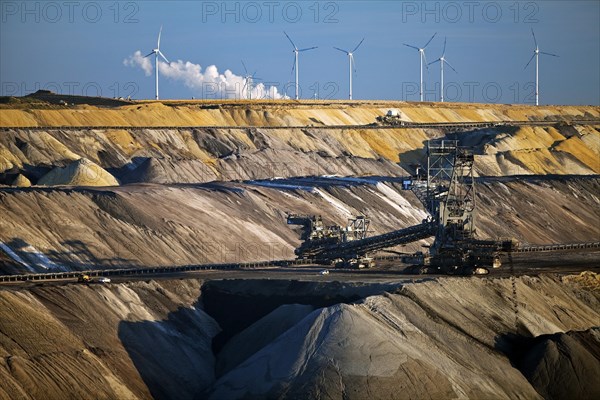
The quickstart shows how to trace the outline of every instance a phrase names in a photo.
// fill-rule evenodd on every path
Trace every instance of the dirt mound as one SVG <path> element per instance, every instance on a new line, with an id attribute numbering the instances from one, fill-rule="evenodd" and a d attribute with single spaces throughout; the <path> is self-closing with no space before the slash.
<path id="1" fill-rule="evenodd" d="M 12 183 L 12 186 L 23 187 L 29 187 L 31 186 L 31 182 L 28 178 L 21 174 L 18 174 L 17 176 Z"/>
<path id="2" fill-rule="evenodd" d="M 595 328 L 587 331 L 577 332 L 559 333 L 537 337 L 531 348 L 524 356 L 519 364 L 519 368 L 539 393 L 546 399 L 596 399 L 600 398 L 600 341 L 600 328 Z"/>
<path id="3" fill-rule="evenodd" d="M 236 367 L 258 351 L 270 343 L 313 311 L 313 307 L 309 305 L 291 304 L 287 304 L 279 307 L 268 315 L 264 317 L 242 332 L 231 339 L 221 351 L 217 360 L 216 371 L 216 375 L 220 376 Z"/>
<path id="4" fill-rule="evenodd" d="M 214 181 L 217 177 L 212 169 L 201 161 L 197 160 L 181 160 L 160 158 L 148 158 L 139 164 L 136 168 L 121 176 L 121 182 L 126 183 L 190 183 Z"/>
<path id="5" fill-rule="evenodd" d="M 599 303 L 579 300 L 581 289 L 570 288 L 554 277 L 523 277 L 516 280 L 519 303 L 528 305 L 519 310 L 517 324 L 515 318 L 510 279 L 441 279 L 405 285 L 396 293 L 369 297 L 356 304 L 339 304 L 314 311 L 238 366 L 218 379 L 211 392 L 212 398 L 290 398 L 309 397 L 360 399 L 369 398 L 539 398 L 535 381 L 533 386 L 510 361 L 514 359 L 503 338 L 507 333 L 513 335 L 524 332 L 537 335 L 553 332 L 588 329 L 600 323 Z M 590 374 L 596 373 L 598 345 L 595 338 L 578 339 L 591 355 L 572 344 L 563 352 L 581 360 L 581 368 L 591 365 Z M 593 379 L 578 367 L 556 363 L 555 377 L 563 372 L 576 384 L 576 377 Z M 543 361 L 538 360 L 548 352 L 540 352 L 533 348 L 533 357 L 528 356 L 526 365 L 543 366 Z M 596 383 L 582 380 L 578 393 L 595 393 Z M 539 384 L 553 386 L 542 379 Z"/>
<path id="6" fill-rule="evenodd" d="M 91 105 L 101 107 L 116 107 L 131 104 L 131 102 L 123 99 L 114 99 L 101 97 L 83 96 L 58 94 L 48 90 L 39 90 L 24 97 L 30 99 L 42 100 L 48 104 L 61 105 L 67 106 L 68 105 Z"/>
<path id="7" fill-rule="evenodd" d="M 64 168 L 58 167 L 52 170 L 42 177 L 37 183 L 39 185 L 53 186 L 57 185 L 80 186 L 118 186 L 119 183 L 115 177 L 96 164 L 84 158 L 71 163 Z"/>
<path id="8" fill-rule="evenodd" d="M 578 275 L 570 275 L 564 278 L 566 282 L 574 283 L 582 286 L 596 294 L 600 298 L 600 274 L 595 273 L 590 271 L 585 271 Z"/>
<path id="9" fill-rule="evenodd" d="M 335 398 L 354 399 L 377 398 L 453 398 L 463 395 L 480 398 L 524 397 L 535 398 L 536 394 L 515 370 L 500 371 L 501 359 L 480 349 L 466 350 L 467 356 L 457 359 L 447 354 L 423 332 L 419 333 L 405 317 L 390 316 L 390 321 L 380 320 L 363 306 L 339 304 L 328 308 L 316 310 L 291 329 L 217 381 L 210 399 L 269 398 Z M 474 365 L 467 369 L 467 357 L 480 357 L 480 363 L 488 370 L 483 373 L 483 366 Z M 459 339 L 461 347 L 467 345 Z"/>

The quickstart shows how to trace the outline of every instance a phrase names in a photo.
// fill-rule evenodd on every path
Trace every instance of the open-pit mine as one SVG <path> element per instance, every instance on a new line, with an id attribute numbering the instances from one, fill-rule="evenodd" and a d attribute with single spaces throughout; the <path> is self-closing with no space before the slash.
<path id="1" fill-rule="evenodd" d="M 542 106 L 376 101 L 243 100 L 137 101 L 59 95 L 42 90 L 26 97 L 0 97 L 0 399 L 454 399 L 600 399 L 600 106 Z"/>

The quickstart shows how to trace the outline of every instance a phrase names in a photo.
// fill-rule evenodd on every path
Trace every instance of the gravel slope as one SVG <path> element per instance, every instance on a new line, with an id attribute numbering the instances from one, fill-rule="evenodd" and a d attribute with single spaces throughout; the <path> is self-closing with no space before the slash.
<path id="1" fill-rule="evenodd" d="M 218 355 L 211 352 L 211 341 L 221 328 L 203 308 L 204 296 L 203 282 L 193 279 L 122 284 L 53 286 L 14 291 L 0 289 L 0 398 L 46 399 L 151 398 L 166 399 L 221 398 L 435 398 L 559 398 L 566 393 L 592 399 L 598 388 L 591 376 L 598 367 L 597 329 L 588 330 L 600 325 L 600 294 L 597 277 L 590 274 L 572 277 L 521 277 L 516 279 L 517 298 L 513 296 L 511 279 L 443 278 L 417 283 L 351 287 L 337 283 L 304 282 L 305 306 L 293 305 L 279 307 L 231 339 Z M 231 281 L 230 293 L 261 293 L 267 297 L 280 293 L 285 281 Z M 351 303 L 337 303 L 310 311 L 310 304 L 343 295 L 363 293 L 368 296 Z M 222 297 L 223 312 L 236 313 L 226 298 Z M 222 376 L 215 375 L 215 365 L 230 365 Z M 214 282 L 225 291 L 229 281 Z"/>
<path id="2" fill-rule="evenodd" d="M 589 340 L 561 347 L 559 358 L 545 348 L 544 337 L 537 337 L 538 345 L 529 350 L 524 365 L 529 367 L 525 376 L 510 362 L 506 337 L 517 337 L 523 340 L 547 333 L 589 329 L 600 324 L 598 292 L 592 304 L 577 300 L 573 292 L 578 290 L 551 277 L 532 278 L 524 277 L 517 280 L 518 322 L 515 318 L 510 280 L 444 279 L 404 286 L 399 292 L 370 297 L 356 304 L 340 304 L 316 310 L 218 380 L 211 392 L 211 398 L 345 398 L 349 399 L 382 398 L 406 399 L 413 398 L 507 398 L 541 398 L 549 393 L 548 398 L 561 398 L 565 394 L 577 394 L 584 398 L 592 398 L 598 387 L 591 377 L 598 365 L 597 337 L 584 333 Z M 254 325 L 241 333 L 240 338 L 258 327 Z M 553 377 L 561 377 L 560 381 L 550 382 Z M 266 320 L 281 312 L 276 310 Z M 584 346 L 595 343 L 588 351 Z M 546 360 L 554 361 L 547 366 Z M 574 367 L 567 362 L 573 360 Z"/>

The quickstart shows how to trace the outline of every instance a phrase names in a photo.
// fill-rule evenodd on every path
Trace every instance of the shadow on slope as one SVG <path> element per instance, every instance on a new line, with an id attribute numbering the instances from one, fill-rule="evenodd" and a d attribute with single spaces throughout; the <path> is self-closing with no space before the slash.
<path id="1" fill-rule="evenodd" d="M 199 301 L 191 308 L 181 307 L 175 311 L 171 312 L 165 320 L 121 321 L 118 328 L 118 336 L 154 399 L 196 399 L 214 382 L 214 369 L 215 359 L 211 349 L 212 338 L 220 331 L 217 323 L 199 307 Z"/>
<path id="2" fill-rule="evenodd" d="M 497 348 L 508 356 L 513 366 L 521 371 L 538 393 L 546 399 L 564 399 L 568 398 L 585 399 L 600 399 L 600 382 L 598 378 L 600 374 L 600 328 L 593 328 L 585 331 L 572 331 L 564 333 L 545 334 L 535 337 L 509 334 L 500 337 L 497 342 Z"/>
<path id="3" fill-rule="evenodd" d="M 219 353 L 225 344 L 233 337 L 279 307 L 287 304 L 306 305 L 316 308 L 328 307 L 338 304 L 352 303 L 368 296 L 396 289 L 400 283 L 347 283 L 336 281 L 313 282 L 292 280 L 230 279 L 221 281 L 214 280 L 205 282 L 202 288 L 202 299 L 205 311 L 217 321 L 222 330 L 212 343 L 215 354 Z"/>
<path id="4" fill-rule="evenodd" d="M 25 163 L 20 169 L 18 166 L 14 166 L 11 168 L 0 172 L 0 185 L 12 185 L 14 180 L 20 174 L 30 180 L 32 184 L 36 184 L 39 179 L 50 171 L 52 170 L 53 166 L 49 165 L 39 165 L 35 166 L 30 164 Z"/>
<path id="5" fill-rule="evenodd" d="M 52 249 L 45 252 L 39 250 L 34 243 L 30 243 L 20 238 L 15 237 L 3 244 L 0 249 L 7 261 L 0 269 L 0 273 L 7 274 L 13 274 L 35 272 L 43 273 L 48 272 L 83 271 L 92 269 L 115 268 L 130 268 L 138 266 L 129 259 L 119 257 L 100 258 L 94 255 L 88 244 L 80 240 L 67 240 L 59 243 L 68 250 L 60 251 Z"/>

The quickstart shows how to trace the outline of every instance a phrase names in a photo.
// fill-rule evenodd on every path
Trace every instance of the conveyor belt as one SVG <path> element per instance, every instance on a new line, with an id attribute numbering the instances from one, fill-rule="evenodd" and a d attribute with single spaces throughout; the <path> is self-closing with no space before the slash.
<path id="1" fill-rule="evenodd" d="M 229 271 L 244 270 L 300 266 L 312 265 L 318 261 L 313 259 L 299 259 L 295 260 L 281 260 L 225 264 L 206 264 L 145 268 L 112 269 L 106 270 L 94 270 L 49 273 L 6 275 L 0 276 L 0 283 L 48 281 L 54 280 L 75 279 L 83 273 L 92 277 L 141 276 L 145 275 L 168 274 L 182 272 L 207 271 L 216 270 Z M 600 242 L 585 242 L 583 243 L 555 244 L 530 246 L 522 246 L 512 251 L 517 252 L 549 252 L 600 248 Z M 386 237 L 393 242 L 395 236 L 406 229 L 372 237 L 367 239 Z M 381 260 L 400 260 L 402 256 L 375 257 Z M 427 224 L 421 224 L 407 229 L 415 228 Z"/>
<path id="2" fill-rule="evenodd" d="M 342 243 L 323 242 L 320 246 L 318 242 L 313 246 L 309 246 L 305 249 L 300 249 L 300 256 L 304 258 L 324 259 L 349 258 L 390 247 L 410 243 L 433 236 L 435 233 L 435 224 L 431 222 L 426 222 L 411 227 L 359 240 Z"/>

